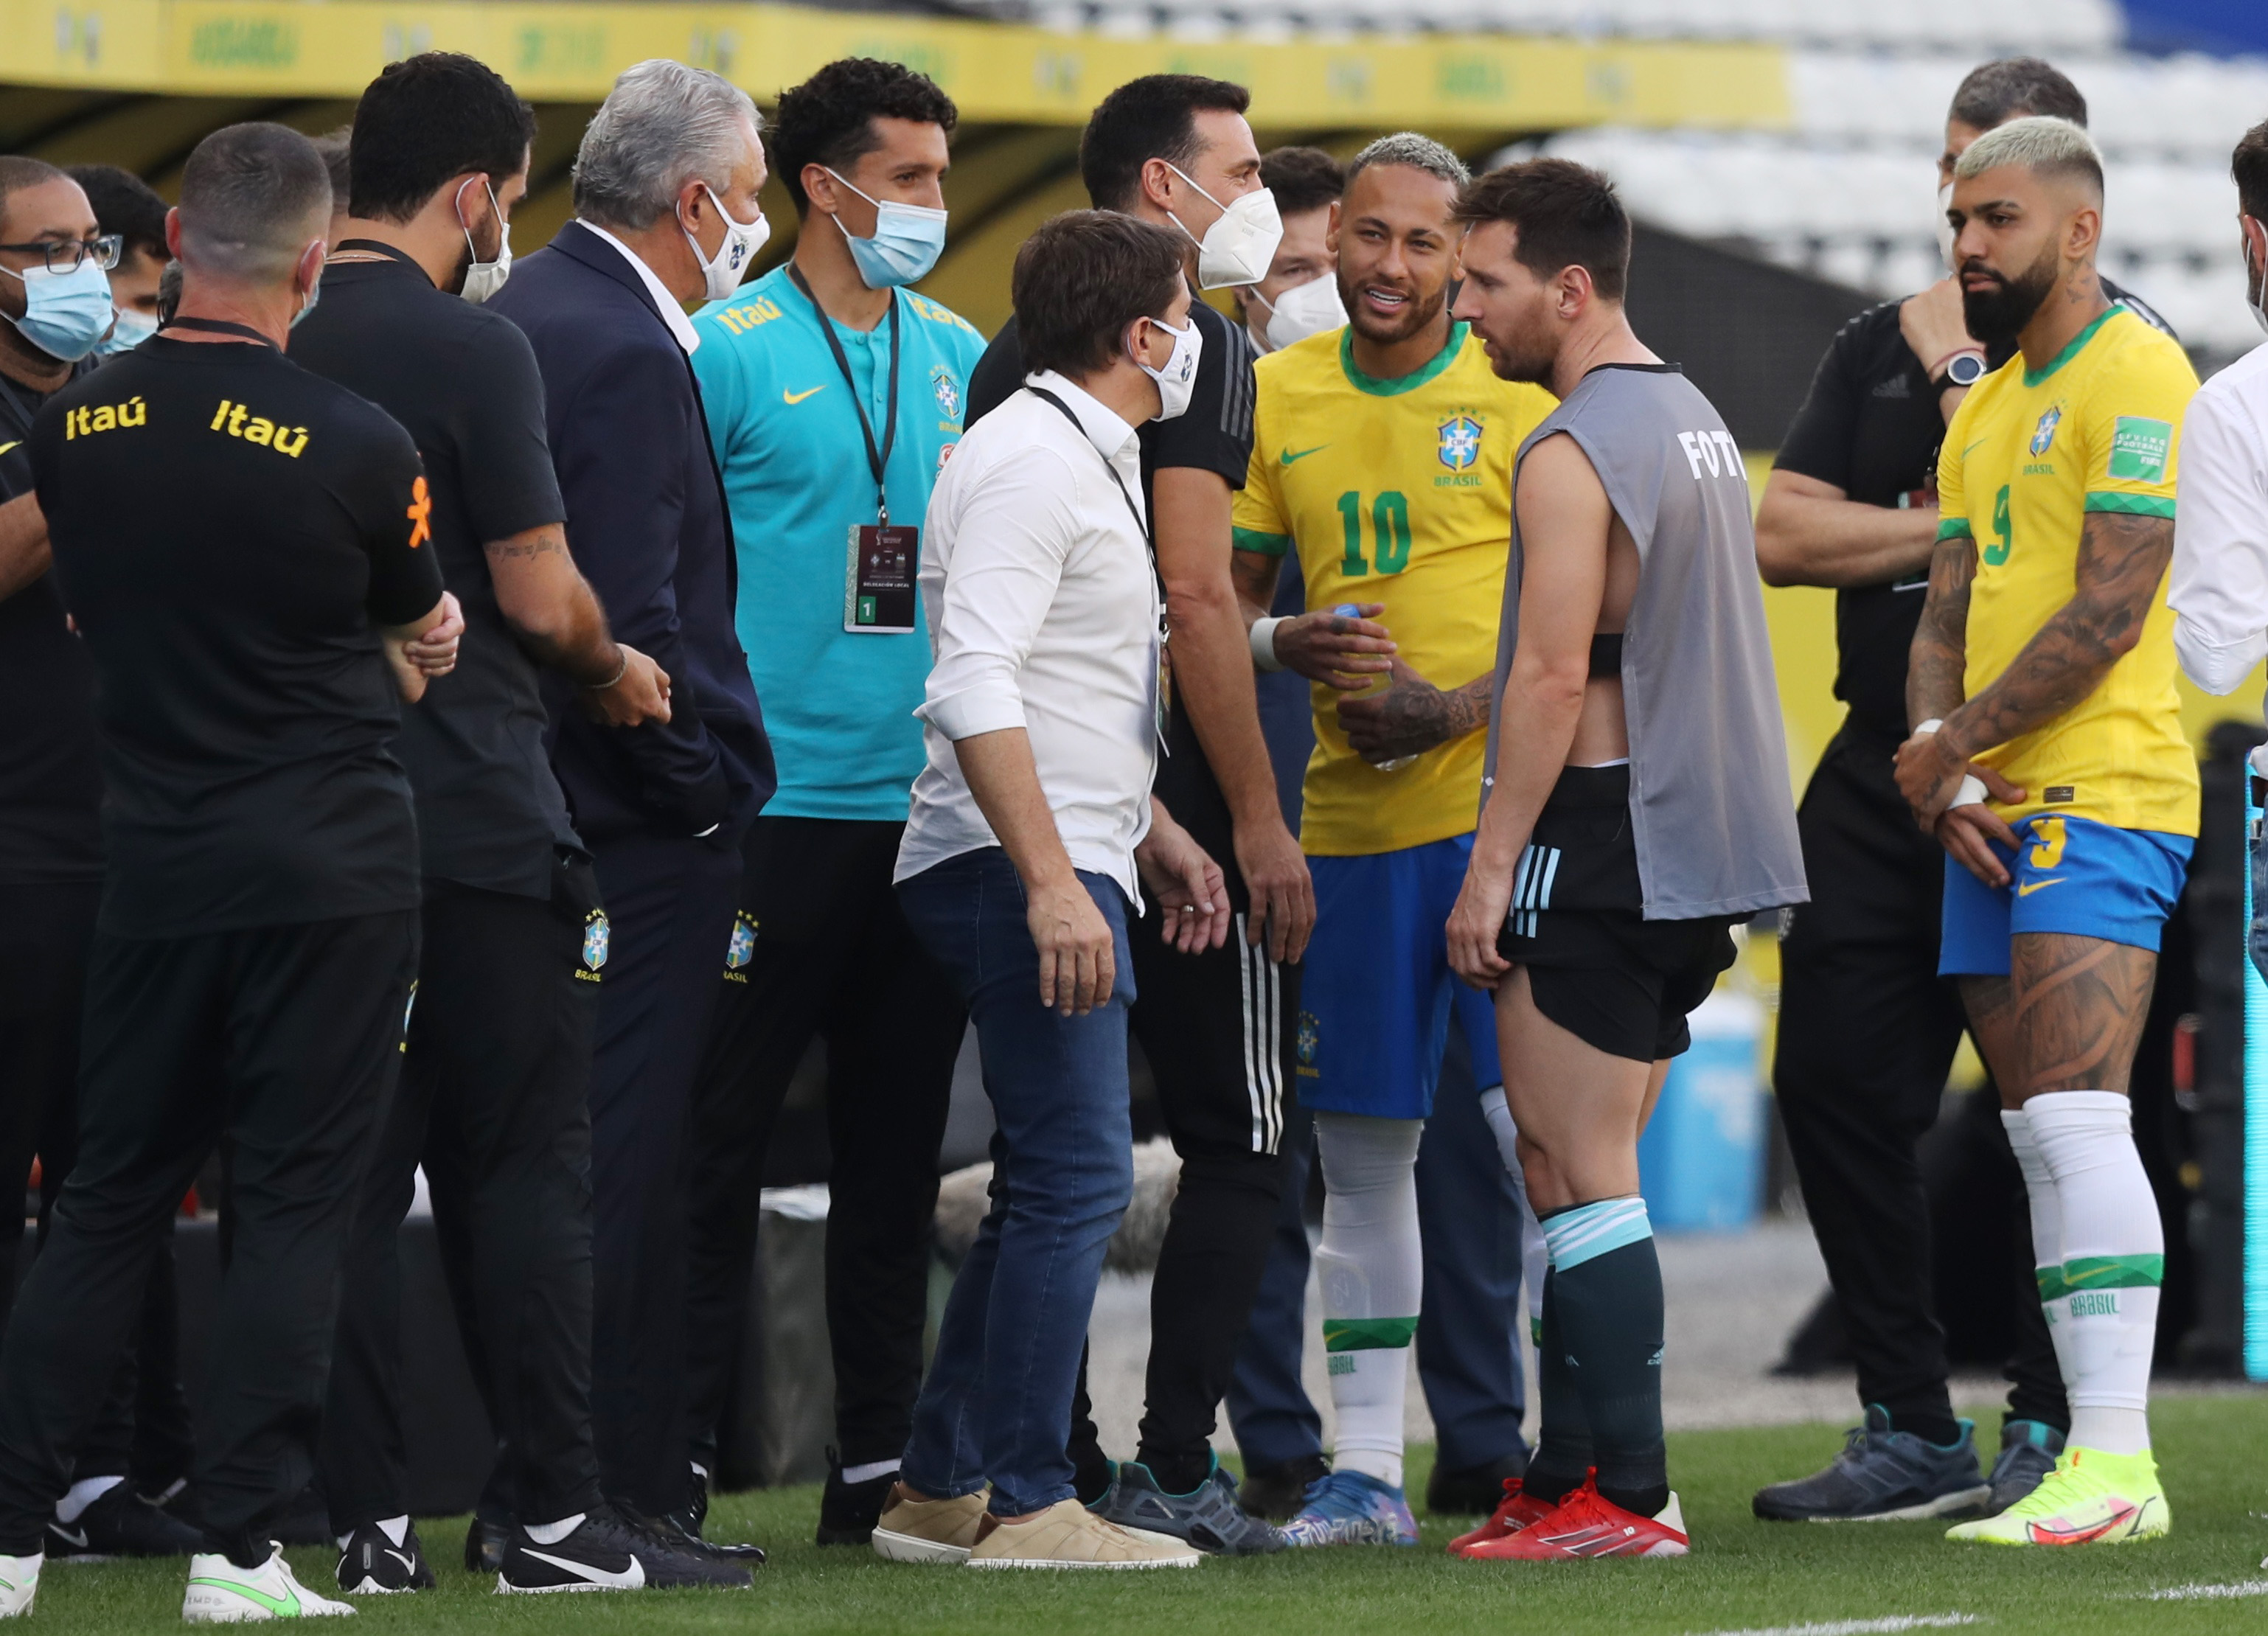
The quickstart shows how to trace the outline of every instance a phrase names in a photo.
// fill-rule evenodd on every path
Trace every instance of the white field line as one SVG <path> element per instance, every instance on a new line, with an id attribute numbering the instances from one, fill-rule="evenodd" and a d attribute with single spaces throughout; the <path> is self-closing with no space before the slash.
<path id="1" fill-rule="evenodd" d="M 2200 1582 L 2135 1594 L 2135 1598 L 2159 1602 L 2234 1599 L 2268 1595 L 2268 1579 L 2225 1583 Z"/>
<path id="2" fill-rule="evenodd" d="M 1702 1636 L 1866 1636 L 1923 1629 L 1967 1625 L 1981 1622 L 1976 1615 L 1955 1612 L 1933 1615 L 1905 1615 L 1873 1618 L 1749 1628 L 1707 1632 Z"/>

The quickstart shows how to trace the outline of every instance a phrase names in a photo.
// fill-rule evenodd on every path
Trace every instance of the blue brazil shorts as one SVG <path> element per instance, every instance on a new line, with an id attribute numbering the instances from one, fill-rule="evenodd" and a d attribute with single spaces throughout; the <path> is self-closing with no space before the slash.
<path id="1" fill-rule="evenodd" d="M 2157 951 L 2163 923 L 2180 896 L 2194 844 L 2191 837 L 2154 831 L 2122 829 L 2076 816 L 2036 814 L 2012 825 L 2021 843 L 2014 851 L 1994 841 L 1992 850 L 2010 872 L 2009 886 L 1990 888 L 1950 856 L 1946 859 L 1940 976 L 2005 976 L 2010 971 L 2010 938 L 2021 933 L 2057 933 L 2087 937 Z"/>
<path id="2" fill-rule="evenodd" d="M 1467 1035 L 1477 1084 L 1484 1090 L 1502 1083 L 1491 999 L 1462 984 L 1447 963 L 1446 925 L 1462 883 L 1473 837 L 1469 834 L 1386 853 L 1308 858 L 1317 900 L 1317 920 L 1302 969 L 1294 1073 L 1300 1103 L 1309 1109 L 1399 1119 L 1425 1118 L 1431 1113 L 1452 1012 Z"/>

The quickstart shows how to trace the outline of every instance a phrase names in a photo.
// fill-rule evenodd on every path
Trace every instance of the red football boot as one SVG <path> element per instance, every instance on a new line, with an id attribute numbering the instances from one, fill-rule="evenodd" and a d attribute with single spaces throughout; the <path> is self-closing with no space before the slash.
<path id="1" fill-rule="evenodd" d="M 1447 1548 L 1450 1554 L 1463 1555 L 1473 1546 L 1511 1537 L 1557 1508 L 1548 1502 L 1524 1495 L 1521 1478 L 1506 1478 L 1504 1484 L 1504 1497 L 1491 1516 L 1479 1527 L 1454 1538 Z"/>
<path id="2" fill-rule="evenodd" d="M 1594 1472 L 1550 1514 L 1513 1534 L 1469 1548 L 1463 1553 L 1468 1559 L 1484 1561 L 1550 1561 L 1604 1557 L 1669 1557 L 1688 1555 L 1690 1545 L 1677 1499 L 1674 1492 L 1659 1517 L 1646 1518 L 1607 1501 L 1596 1490 Z"/>

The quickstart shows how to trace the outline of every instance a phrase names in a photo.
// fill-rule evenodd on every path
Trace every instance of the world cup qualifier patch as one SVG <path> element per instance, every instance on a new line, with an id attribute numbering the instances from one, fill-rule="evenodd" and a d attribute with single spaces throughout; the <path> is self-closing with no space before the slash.
<path id="1" fill-rule="evenodd" d="M 604 910 L 593 909 L 585 917 L 581 950 L 582 969 L 574 974 L 578 979 L 595 982 L 600 980 L 600 973 L 608 959 L 610 941 L 610 925 Z"/>
<path id="2" fill-rule="evenodd" d="M 2121 416 L 2117 417 L 2108 472 L 2110 478 L 2143 482 L 2163 482 L 2171 445 L 2170 423 L 2153 418 Z"/>

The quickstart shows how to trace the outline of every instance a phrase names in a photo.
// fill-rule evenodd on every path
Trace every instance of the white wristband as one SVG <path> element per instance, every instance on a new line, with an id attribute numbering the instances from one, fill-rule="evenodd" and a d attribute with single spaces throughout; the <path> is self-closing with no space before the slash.
<path id="1" fill-rule="evenodd" d="M 1249 629 L 1249 647 L 1256 667 L 1260 671 L 1269 673 L 1282 671 L 1285 667 L 1275 653 L 1274 637 L 1277 627 L 1284 622 L 1284 616 L 1270 616 L 1256 620 Z"/>
<path id="2" fill-rule="evenodd" d="M 1987 790 L 1982 780 L 1972 774 L 1964 777 L 1950 805 L 1955 807 L 1984 803 L 1987 798 Z"/>
<path id="3" fill-rule="evenodd" d="M 1914 735 L 1933 734 L 1938 732 L 1942 726 L 1942 719 L 1932 719 L 1917 725 L 1913 730 Z"/>

